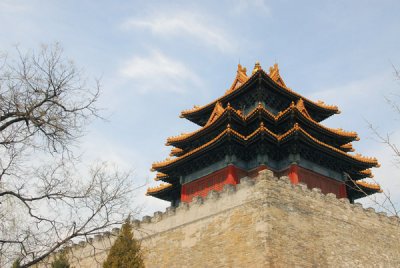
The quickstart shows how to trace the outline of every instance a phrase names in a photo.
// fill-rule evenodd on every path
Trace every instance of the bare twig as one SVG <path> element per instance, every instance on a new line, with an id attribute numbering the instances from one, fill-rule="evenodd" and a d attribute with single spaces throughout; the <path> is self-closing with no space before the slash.
<path id="1" fill-rule="evenodd" d="M 130 212 L 130 199 L 133 189 L 130 173 L 118 171 L 106 163 L 100 163 L 94 166 L 89 174 L 84 176 L 77 169 L 78 162 L 73 153 L 76 142 L 84 133 L 85 126 L 99 116 L 96 104 L 99 97 L 100 84 L 97 80 L 92 86 L 88 86 L 80 71 L 69 61 L 63 58 L 61 46 L 57 45 L 45 46 L 37 53 L 23 53 L 17 49 L 18 57 L 16 61 L 9 61 L 5 56 L 0 63 L 0 259 L 0 266 L 10 266 L 15 259 L 20 258 L 23 267 L 31 266 L 46 259 L 53 253 L 75 239 L 83 238 L 100 233 L 122 222 Z M 42 163 L 36 156 L 41 155 L 46 162 Z"/>

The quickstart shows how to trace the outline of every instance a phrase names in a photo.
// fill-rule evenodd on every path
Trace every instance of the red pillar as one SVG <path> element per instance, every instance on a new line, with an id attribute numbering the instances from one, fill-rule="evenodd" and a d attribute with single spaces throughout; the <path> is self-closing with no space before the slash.
<path id="1" fill-rule="evenodd" d="M 230 164 L 227 168 L 227 175 L 226 179 L 225 184 L 231 184 L 235 185 L 238 184 L 238 180 L 236 168 L 234 165 Z"/>
<path id="2" fill-rule="evenodd" d="M 346 184 L 345 186 L 345 184 L 341 184 L 339 187 L 339 196 L 337 197 L 342 198 L 347 198 Z"/>
<path id="3" fill-rule="evenodd" d="M 290 166 L 289 173 L 289 178 L 292 183 L 293 184 L 297 184 L 299 182 L 298 173 L 298 168 L 297 164 L 293 164 Z"/>
<path id="4" fill-rule="evenodd" d="M 258 172 L 259 172 L 268 168 L 267 167 L 265 164 L 261 164 L 258 168 Z"/>
<path id="5" fill-rule="evenodd" d="M 181 201 L 183 202 L 187 202 L 189 201 L 188 199 L 188 195 L 187 197 L 186 191 L 187 185 L 182 185 L 181 190 Z"/>

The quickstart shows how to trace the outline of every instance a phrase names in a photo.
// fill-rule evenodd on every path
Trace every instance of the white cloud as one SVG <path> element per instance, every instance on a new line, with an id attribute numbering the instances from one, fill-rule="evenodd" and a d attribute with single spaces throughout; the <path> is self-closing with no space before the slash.
<path id="1" fill-rule="evenodd" d="M 400 184 L 399 167 L 395 166 L 393 152 L 386 146 L 378 141 L 368 126 L 367 120 L 372 123 L 375 127 L 379 127 L 379 132 L 384 135 L 387 133 L 394 133 L 390 140 L 395 144 L 400 145 L 400 128 L 395 120 L 395 114 L 385 102 L 384 96 L 396 89 L 390 70 L 374 75 L 361 80 L 352 81 L 345 85 L 316 92 L 309 97 L 314 100 L 329 100 L 330 104 L 338 105 L 343 115 L 335 116 L 327 120 L 334 127 L 342 127 L 346 129 L 358 132 L 361 140 L 353 143 L 356 150 L 364 155 L 376 157 L 381 165 L 381 167 L 372 169 L 375 176 L 373 180 L 368 180 L 380 184 L 383 190 L 387 193 L 391 194 L 391 199 L 400 207 Z M 383 211 L 376 203 L 383 204 L 385 200 L 384 194 L 378 194 L 358 200 L 368 208 L 369 205 Z M 385 207 L 390 207 L 390 205 L 386 200 Z"/>
<path id="2" fill-rule="evenodd" d="M 21 12 L 28 11 L 30 8 L 26 3 L 18 1 L 12 0 L 1 0 L 0 3 L 0 10 L 2 13 L 17 12 Z"/>
<path id="3" fill-rule="evenodd" d="M 309 96 L 313 100 L 321 100 L 326 101 L 330 104 L 337 105 L 342 113 L 340 116 L 334 116 L 328 119 L 327 122 L 342 125 L 336 127 L 356 126 L 358 127 L 367 125 L 367 120 L 372 123 L 379 123 L 382 127 L 388 123 L 388 120 L 381 120 L 381 118 L 389 119 L 387 112 L 390 108 L 385 104 L 384 96 L 390 93 L 393 89 L 393 79 L 389 70 L 384 72 L 358 80 L 350 81 L 346 84 L 336 87 L 328 88 L 324 90 L 317 91 Z"/>
<path id="4" fill-rule="evenodd" d="M 165 36 L 171 36 L 188 35 L 209 46 L 214 47 L 223 52 L 227 52 L 227 53 L 235 51 L 235 48 L 232 42 L 232 40 L 224 30 L 216 25 L 210 23 L 210 18 L 202 14 L 198 14 L 191 12 L 181 12 L 177 13 L 160 14 L 156 13 L 149 17 L 145 18 L 132 18 L 127 20 L 122 24 L 124 29 L 140 28 L 149 29 L 153 34 Z"/>
<path id="5" fill-rule="evenodd" d="M 233 7 L 233 12 L 236 13 L 241 13 L 249 9 L 254 9 L 265 14 L 270 14 L 270 9 L 269 7 L 264 0 L 234 0 L 232 1 Z"/>
<path id="6" fill-rule="evenodd" d="M 153 212 L 159 210 L 165 210 L 165 208 L 169 206 L 169 202 L 167 202 L 145 195 L 148 187 L 153 187 L 158 185 L 161 183 L 153 181 L 155 173 L 150 173 L 150 164 L 153 159 L 149 159 L 138 149 L 126 146 L 123 140 L 114 140 L 114 141 L 99 131 L 94 131 L 83 139 L 80 147 L 83 148 L 82 162 L 91 165 L 104 162 L 104 161 L 112 167 L 116 167 L 120 171 L 125 172 L 130 171 L 132 172 L 131 177 L 136 188 L 131 197 L 132 199 L 131 210 L 139 210 L 139 216 L 149 215 Z M 112 127 L 112 122 L 111 124 L 104 127 Z M 81 171 L 84 173 L 85 169 Z"/>
<path id="7" fill-rule="evenodd" d="M 164 90 L 182 93 L 185 89 L 185 84 L 193 84 L 198 85 L 200 84 L 200 80 L 196 74 L 190 70 L 190 68 L 181 62 L 174 59 L 170 58 L 158 51 L 153 51 L 148 57 L 136 56 L 126 62 L 120 70 L 120 74 L 125 77 L 134 80 L 137 90 L 142 93 L 146 93 L 152 91 L 157 91 Z"/>
<path id="8" fill-rule="evenodd" d="M 328 100 L 336 104 L 343 105 L 344 108 L 351 107 L 356 107 L 360 104 L 360 100 L 364 101 L 369 99 L 369 105 L 373 102 L 384 100 L 382 99 L 371 98 L 372 96 L 376 97 L 382 94 L 385 87 L 391 87 L 388 83 L 392 83 L 394 81 L 390 76 L 390 72 L 385 71 L 379 74 L 365 78 L 366 79 L 350 81 L 346 84 L 337 87 L 329 88 L 323 90 L 319 90 L 310 96 L 311 99 L 315 99 Z"/>
<path id="9" fill-rule="evenodd" d="M 392 204 L 386 200 L 386 196 L 389 196 L 391 201 L 399 211 L 400 207 L 400 184 L 399 167 L 395 163 L 395 158 L 392 151 L 388 147 L 381 144 L 375 143 L 375 146 L 369 150 L 379 161 L 382 165 L 381 167 L 373 170 L 375 176 L 372 182 L 380 184 L 385 194 L 378 194 L 367 197 L 359 200 L 363 204 L 367 207 L 371 206 L 381 211 L 384 211 L 392 213 L 393 209 Z M 400 133 L 398 130 L 393 138 L 392 143 L 399 145 L 400 143 Z"/>

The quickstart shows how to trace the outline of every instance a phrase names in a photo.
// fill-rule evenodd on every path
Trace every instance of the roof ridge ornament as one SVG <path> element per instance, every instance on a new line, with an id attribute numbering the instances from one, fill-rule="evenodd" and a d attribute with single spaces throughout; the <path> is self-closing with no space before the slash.
<path id="1" fill-rule="evenodd" d="M 247 69 L 246 67 L 242 67 L 242 65 L 240 64 L 238 64 L 237 75 L 243 75 L 247 77 Z"/>
<path id="2" fill-rule="evenodd" d="M 209 125 L 210 124 L 214 121 L 223 113 L 225 109 L 224 109 L 219 101 L 217 101 L 215 105 L 214 109 L 210 116 L 208 121 L 207 122 L 205 126 Z"/>
<path id="3" fill-rule="evenodd" d="M 246 67 L 242 67 L 242 65 L 240 64 L 238 64 L 237 73 L 235 78 L 230 88 L 227 90 L 225 94 L 227 94 L 230 92 L 235 90 L 245 83 L 248 80 L 247 71 Z"/>
<path id="4" fill-rule="evenodd" d="M 252 72 L 252 76 L 253 75 L 258 71 L 263 69 L 262 68 L 259 61 L 256 61 L 255 65 Z"/>
<path id="5" fill-rule="evenodd" d="M 278 84 L 283 87 L 288 89 L 285 83 L 280 75 L 279 70 L 278 64 L 276 62 L 274 65 L 269 68 L 269 74 L 270 78 L 276 82 Z"/>
<path id="6" fill-rule="evenodd" d="M 302 98 L 301 98 L 297 101 L 296 106 L 296 108 L 303 114 L 307 117 L 310 118 L 311 118 L 311 117 L 308 112 L 304 104 L 304 102 Z"/>
<path id="7" fill-rule="evenodd" d="M 340 171 L 349 171 L 356 180 L 373 176 L 369 168 L 380 166 L 376 158 L 365 157 L 359 154 L 348 153 L 354 150 L 350 144 L 358 135 L 354 132 L 347 132 L 342 129 L 335 129 L 324 126 L 320 122 L 337 112 L 337 107 L 318 102 L 312 101 L 288 88 L 280 75 L 278 64 L 274 64 L 268 69 L 262 69 L 261 64 L 257 61 L 248 77 L 245 69 L 241 64 L 237 64 L 236 76 L 230 89 L 226 94 L 203 106 L 195 106 L 191 109 L 182 112 L 181 116 L 200 126 L 196 131 L 167 139 L 167 144 L 176 147 L 171 149 L 171 156 L 162 161 L 152 163 L 152 170 L 161 172 L 155 179 L 173 184 L 168 188 L 161 188 L 156 192 L 150 192 L 148 194 L 167 201 L 172 201 L 174 205 L 179 201 L 186 202 L 190 200 L 190 196 L 180 193 L 183 181 L 181 168 L 190 166 L 189 173 L 193 173 L 195 177 L 199 177 L 196 172 L 221 158 L 223 154 L 238 154 L 257 153 L 259 144 L 263 146 L 262 151 L 278 148 L 278 154 L 282 149 L 282 154 L 291 153 L 286 150 L 287 146 L 302 142 L 308 147 L 320 153 L 322 159 L 315 159 L 303 152 L 298 152 L 312 162 L 321 160 L 321 165 Z M 341 159 L 340 163 L 334 167 L 329 164 L 330 158 Z M 375 190 L 369 190 L 363 186 L 359 186 L 369 191 L 368 195 L 376 192 L 377 186 Z M 349 192 L 348 196 L 358 198 L 357 193 Z M 213 173 L 218 167 L 210 169 Z M 225 151 L 226 144 L 230 147 Z M 240 149 L 234 150 L 237 145 Z"/>

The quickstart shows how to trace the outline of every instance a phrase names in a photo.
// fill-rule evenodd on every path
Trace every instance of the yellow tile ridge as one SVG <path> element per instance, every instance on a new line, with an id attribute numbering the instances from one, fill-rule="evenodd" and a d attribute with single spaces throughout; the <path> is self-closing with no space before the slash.
<path id="1" fill-rule="evenodd" d="M 323 102 L 319 100 L 317 101 L 313 101 L 309 99 L 302 96 L 288 87 L 287 87 L 279 73 L 279 69 L 277 64 L 270 68 L 270 74 L 265 73 L 261 66 L 259 62 L 256 63 L 251 76 L 248 78 L 246 74 L 246 80 L 241 78 L 243 82 L 238 86 L 235 85 L 235 90 L 228 90 L 226 94 L 209 103 L 205 105 L 201 106 L 194 105 L 193 108 L 182 111 L 180 117 L 184 117 L 184 116 L 192 113 L 212 105 L 216 102 L 224 98 L 228 95 L 244 86 L 251 78 L 260 72 L 262 72 L 270 77 L 272 81 L 273 81 L 283 89 L 299 98 L 300 98 L 323 108 L 340 113 L 337 106 L 333 105 L 328 105 Z M 240 68 L 244 69 L 246 68 L 242 68 L 240 65 Z M 235 80 L 234 83 L 232 86 L 235 84 Z M 238 70 L 239 72 L 239 65 Z"/>
<path id="2" fill-rule="evenodd" d="M 236 110 L 230 106 L 229 102 L 226 108 L 222 108 L 222 106 L 218 101 L 214 110 L 218 110 L 218 112 L 213 112 L 209 120 L 205 126 L 193 132 L 189 133 L 183 133 L 180 135 L 167 138 L 166 146 L 168 146 L 175 142 L 179 142 L 184 140 L 212 126 L 214 122 L 226 112 L 231 111 L 235 112 L 244 122 L 249 118 L 262 111 L 275 121 L 277 121 L 281 118 L 287 114 L 292 110 L 297 109 L 305 118 L 318 127 L 324 129 L 337 135 L 354 138 L 358 141 L 358 137 L 356 132 L 346 131 L 339 129 L 329 128 L 319 123 L 314 120 L 309 116 L 307 111 L 302 103 L 302 99 L 301 98 L 295 106 L 294 101 L 290 106 L 276 115 L 273 114 L 264 107 L 260 101 L 256 108 L 251 111 L 248 115 L 244 116 L 240 110 Z"/>
<path id="3" fill-rule="evenodd" d="M 296 109 L 300 112 L 306 117 L 307 117 L 307 118 L 312 120 L 312 119 L 307 110 L 305 106 L 304 107 L 304 102 L 302 98 L 301 98 L 297 101 L 296 105 Z"/>
<path id="4" fill-rule="evenodd" d="M 335 111 L 336 113 L 340 113 L 337 106 L 333 105 L 328 105 L 324 103 L 325 102 L 319 100 L 315 102 L 307 98 L 292 90 L 291 88 L 287 87 L 279 73 L 279 68 L 277 63 L 275 63 L 273 67 L 270 67 L 270 72 L 271 73 L 267 74 L 271 79 L 272 80 L 283 89 L 299 98 L 300 99 L 305 100 L 316 105 L 329 110 Z M 260 72 L 261 71 L 265 73 L 261 68 Z"/>
<path id="5" fill-rule="evenodd" d="M 259 61 L 257 61 L 256 60 L 255 65 L 252 71 L 252 76 L 258 72 L 258 71 L 262 71 L 262 69 L 261 65 Z"/>
<path id="6" fill-rule="evenodd" d="M 371 171 L 370 169 L 367 169 L 359 171 L 359 173 L 365 175 L 370 178 L 373 178 L 374 176 Z"/>
<path id="7" fill-rule="evenodd" d="M 278 142 L 283 140 L 290 135 L 295 132 L 300 132 L 318 144 L 330 149 L 341 154 L 354 159 L 361 162 L 370 164 L 376 167 L 380 166 L 376 158 L 362 156 L 359 154 L 352 155 L 345 152 L 326 143 L 322 142 L 315 138 L 300 127 L 298 123 L 295 123 L 293 127 L 285 133 L 281 135 L 277 135 L 265 127 L 263 122 L 261 122 L 259 127 L 254 132 L 247 136 L 247 137 L 243 135 L 232 129 L 228 123 L 227 128 L 213 139 L 206 143 L 186 153 L 179 157 L 172 158 L 168 158 L 163 161 L 153 163 L 151 170 L 166 166 L 175 162 L 179 160 L 187 157 L 207 147 L 217 141 L 223 136 L 227 134 L 232 134 L 236 136 L 245 141 L 256 135 L 260 132 L 263 131 L 267 133 L 276 138 Z"/>
<path id="8" fill-rule="evenodd" d="M 157 172 L 156 177 L 159 178 L 163 178 L 168 177 L 168 175 L 164 173 L 160 172 Z"/>
<path id="9" fill-rule="evenodd" d="M 276 63 L 271 67 L 269 69 L 269 77 L 276 83 L 282 87 L 287 88 L 287 87 L 279 73 L 279 68 L 277 63 Z"/>
<path id="10" fill-rule="evenodd" d="M 168 177 L 168 175 L 164 173 L 160 172 L 157 172 L 156 177 L 156 178 L 160 178 L 159 179 Z"/>
<path id="11" fill-rule="evenodd" d="M 220 117 L 225 110 L 222 106 L 220 102 L 216 102 L 216 104 L 213 111 L 210 116 L 206 124 L 205 123 L 205 127 L 209 125 L 214 122 L 214 121 Z"/>
<path id="12" fill-rule="evenodd" d="M 350 154 L 347 153 L 330 145 L 320 141 L 319 140 L 315 138 L 300 127 L 298 127 L 301 132 L 317 143 L 322 145 L 335 151 L 361 162 L 368 163 L 373 165 L 376 167 L 380 167 L 380 165 L 375 157 L 365 157 L 358 153 L 354 155 Z"/>
<path id="13" fill-rule="evenodd" d="M 225 93 L 226 94 L 228 94 L 233 91 L 237 89 L 249 79 L 249 78 L 247 75 L 247 69 L 240 64 L 238 64 L 237 74 L 231 86 Z"/>
<path id="14" fill-rule="evenodd" d="M 354 138 L 359 141 L 358 135 L 356 132 L 350 131 L 344 131 L 344 130 L 340 128 L 336 129 L 327 127 L 314 120 L 309 116 L 307 111 L 305 109 L 304 105 L 297 105 L 292 102 L 290 106 L 276 115 L 274 115 L 266 109 L 265 108 L 260 102 L 257 107 L 244 118 L 246 120 L 253 115 L 261 110 L 267 114 L 276 121 L 277 121 L 282 117 L 289 113 L 292 110 L 297 110 L 309 121 L 318 127 L 326 130 L 335 134 L 342 136 Z M 303 102 L 301 98 L 298 102 Z"/>
<path id="15" fill-rule="evenodd" d="M 266 128 L 264 126 L 262 122 L 261 121 L 261 126 L 248 136 L 246 137 L 231 128 L 230 124 L 227 125 L 227 128 L 213 139 L 206 143 L 194 149 L 179 157 L 173 158 L 167 158 L 166 160 L 153 163 L 151 171 L 152 170 L 153 171 L 158 168 L 166 166 L 175 162 L 179 160 L 187 157 L 201 150 L 202 149 L 207 147 L 217 141 L 223 136 L 227 134 L 232 134 L 245 141 L 257 134 L 261 131 L 265 131 L 271 134 L 272 136 L 276 137 L 278 136 Z"/>
<path id="16" fill-rule="evenodd" d="M 167 158 L 166 160 L 158 162 L 153 163 L 151 171 L 161 167 L 168 165 L 188 156 L 206 147 L 216 141 L 228 132 L 228 128 L 227 128 L 212 140 L 196 148 L 191 151 L 186 153 L 183 155 L 179 157 L 173 158 Z"/>
<path id="17" fill-rule="evenodd" d="M 180 148 L 177 148 L 175 147 L 171 149 L 170 156 L 175 156 L 180 154 L 184 151 Z"/>
<path id="18" fill-rule="evenodd" d="M 160 185 L 153 187 L 149 187 L 147 190 L 147 191 L 146 195 L 151 194 L 153 194 L 162 190 L 172 187 L 172 184 L 166 183 L 161 183 Z"/>
<path id="19" fill-rule="evenodd" d="M 356 184 L 363 187 L 373 190 L 379 190 L 377 191 L 382 192 L 382 190 L 379 184 L 364 182 L 366 181 L 355 181 Z"/>
<path id="20" fill-rule="evenodd" d="M 353 148 L 351 143 L 347 143 L 345 144 L 340 146 L 341 148 L 346 149 L 352 149 Z"/>
<path id="21" fill-rule="evenodd" d="M 316 121 L 309 116 L 308 112 L 305 107 L 302 99 L 300 99 L 295 106 L 293 102 L 292 103 L 291 107 L 292 107 L 297 110 L 309 121 L 315 125 L 326 130 L 330 132 L 332 132 L 338 135 L 348 137 L 355 138 L 355 140 L 359 140 L 358 135 L 356 132 L 352 131 L 344 131 L 343 129 L 339 128 L 336 129 L 327 127 Z"/>
<path id="22" fill-rule="evenodd" d="M 245 120 L 245 118 L 239 110 L 236 110 L 228 103 L 226 108 L 222 108 L 222 104 L 220 107 L 224 110 L 219 110 L 218 115 L 216 112 L 216 118 L 215 116 L 211 122 L 210 120 L 212 116 L 210 116 L 209 122 L 203 127 L 197 130 L 190 133 L 182 133 L 181 135 L 169 137 L 167 139 L 166 146 L 172 145 L 170 144 L 172 143 L 182 141 L 190 137 L 211 127 L 217 120 L 219 118 L 224 114 L 228 112 L 233 112 L 237 114 L 243 120 Z"/>
<path id="23" fill-rule="evenodd" d="M 180 157 L 172 158 L 167 158 L 166 160 L 158 162 L 153 163 L 151 171 L 152 170 L 153 171 L 158 168 L 166 166 L 175 162 L 179 160 L 187 157 L 209 146 L 220 139 L 223 136 L 227 134 L 231 134 L 245 141 L 251 138 L 261 132 L 264 131 L 268 133 L 272 136 L 276 138 L 278 141 L 278 135 L 277 135 L 265 127 L 263 122 L 262 121 L 259 128 L 258 128 L 252 133 L 248 136 L 247 137 L 239 133 L 231 128 L 230 124 L 227 125 L 227 128 L 213 139 L 206 143 L 181 156 Z"/>

